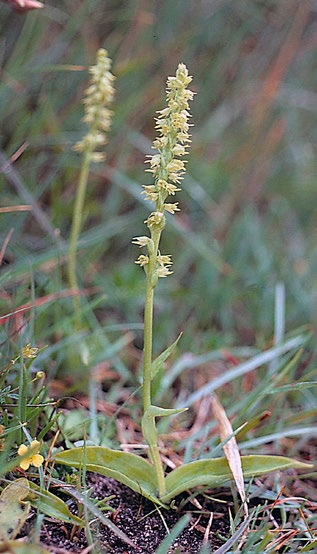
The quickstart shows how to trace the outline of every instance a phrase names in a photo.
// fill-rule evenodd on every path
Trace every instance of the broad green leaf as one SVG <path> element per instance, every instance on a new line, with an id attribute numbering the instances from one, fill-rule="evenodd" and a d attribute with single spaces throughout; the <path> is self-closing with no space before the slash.
<path id="1" fill-rule="evenodd" d="M 46 490 L 41 490 L 39 486 L 32 482 L 29 482 L 29 486 L 31 490 L 31 494 L 29 497 L 32 506 L 38 508 L 43 513 L 48 516 L 58 520 L 76 525 L 83 526 L 84 524 L 83 520 L 70 512 L 66 503 L 54 494 Z"/>
<path id="2" fill-rule="evenodd" d="M 8 540 L 4 546 L 0 544 L 2 554 L 31 554 L 29 553 L 36 554 L 50 554 L 50 552 L 39 545 L 32 543 L 25 543 L 18 540 Z"/>
<path id="3" fill-rule="evenodd" d="M 153 361 L 151 365 L 151 379 L 153 379 L 164 363 L 168 357 L 172 354 L 176 347 L 182 335 L 182 332 L 175 341 L 167 348 L 154 360 Z"/>
<path id="4" fill-rule="evenodd" d="M 194 488 L 201 485 L 213 487 L 220 486 L 233 479 L 227 460 L 224 458 L 217 458 L 206 460 L 199 460 L 180 466 L 167 475 L 166 480 L 166 494 L 161 497 L 161 501 L 167 503 L 176 496 L 186 490 Z M 303 463 L 289 458 L 278 456 L 251 455 L 241 457 L 243 473 L 244 477 L 258 476 L 270 472 L 278 470 L 283 470 L 291 468 L 300 469 L 308 469 L 312 467 L 310 464 Z"/>
<path id="5" fill-rule="evenodd" d="M 30 504 L 27 500 L 29 493 L 29 484 L 27 478 L 20 478 L 9 484 L 2 492 L 0 498 L 0 540 L 7 540 L 15 538 L 24 524 L 28 516 L 30 509 Z"/>
<path id="6" fill-rule="evenodd" d="M 92 446 L 87 446 L 89 447 L 72 449 L 59 453 L 54 457 L 56 462 L 77 468 L 82 467 L 84 462 L 87 471 L 95 472 L 113 478 L 129 487 L 136 492 L 142 495 L 150 500 L 163 506 L 165 505 L 157 498 L 156 493 L 157 482 L 154 467 L 148 462 L 139 456 L 133 454 L 110 449 L 106 447 Z"/>
<path id="7" fill-rule="evenodd" d="M 168 474 L 165 480 L 167 493 L 158 499 L 156 488 L 156 476 L 154 467 L 145 460 L 137 455 L 110 449 L 106 447 L 89 447 L 71 449 L 55 455 L 55 462 L 78 468 L 82 467 L 84 456 L 86 470 L 98 473 L 115 479 L 152 501 L 164 507 L 177 495 L 187 490 L 201 485 L 213 487 L 224 485 L 233 478 L 227 461 L 224 457 L 206 460 L 200 460 L 178 467 Z M 241 457 L 244 478 L 264 474 L 273 471 L 291 468 L 300 469 L 308 469 L 313 466 L 289 458 L 278 456 L 251 455 Z"/>

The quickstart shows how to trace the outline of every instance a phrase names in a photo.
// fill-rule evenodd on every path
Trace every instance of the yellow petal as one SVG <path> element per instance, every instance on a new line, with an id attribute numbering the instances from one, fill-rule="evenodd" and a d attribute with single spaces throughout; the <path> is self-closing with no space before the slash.
<path id="1" fill-rule="evenodd" d="M 21 461 L 19 465 L 22 469 L 26 471 L 26 469 L 27 471 L 30 465 L 30 460 L 31 462 L 30 458 L 28 458 L 26 459 Z"/>
<path id="2" fill-rule="evenodd" d="M 33 466 L 38 468 L 39 467 L 43 464 L 44 460 L 44 457 L 42 455 L 38 454 L 32 456 L 32 460 L 31 462 Z"/>
<path id="3" fill-rule="evenodd" d="M 21 444 L 18 449 L 18 452 L 17 452 L 19 456 L 24 456 L 28 451 L 28 449 L 26 445 L 22 444 Z"/>
<path id="4" fill-rule="evenodd" d="M 36 440 L 33 440 L 31 443 L 30 448 L 34 453 L 35 450 L 38 451 L 40 447 L 40 442 Z"/>

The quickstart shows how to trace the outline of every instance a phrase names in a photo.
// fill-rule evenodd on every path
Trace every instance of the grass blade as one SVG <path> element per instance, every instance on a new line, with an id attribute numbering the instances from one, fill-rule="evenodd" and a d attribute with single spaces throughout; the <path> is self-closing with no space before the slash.
<path id="1" fill-rule="evenodd" d="M 181 533 L 190 521 L 190 516 L 186 513 L 177 523 L 173 528 L 170 533 L 162 542 L 158 548 L 155 552 L 155 554 L 166 554 L 166 553 L 175 540 Z"/>

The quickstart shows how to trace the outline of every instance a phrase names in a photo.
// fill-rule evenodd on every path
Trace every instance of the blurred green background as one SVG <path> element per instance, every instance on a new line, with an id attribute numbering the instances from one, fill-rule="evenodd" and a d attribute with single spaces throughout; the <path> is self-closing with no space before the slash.
<path id="1" fill-rule="evenodd" d="M 79 254 L 80 285 L 86 290 L 83 305 L 95 363 L 107 357 L 112 344 L 120 363 L 130 352 L 120 339 L 127 330 L 134 348 L 128 365 L 142 346 L 142 320 L 144 276 L 134 262 L 139 252 L 130 239 L 147 232 L 143 222 L 151 208 L 140 194 L 142 184 L 151 182 L 143 162 L 155 137 L 154 112 L 164 107 L 166 77 L 174 74 L 179 62 L 185 62 L 194 78 L 191 87 L 197 94 L 192 105 L 192 142 L 182 191 L 178 196 L 182 212 L 170 218 L 163 240 L 162 251 L 173 255 L 174 275 L 161 281 L 156 290 L 155 326 L 155 351 L 165 347 L 183 330 L 181 349 L 198 352 L 235 344 L 265 347 L 272 339 L 274 323 L 274 293 L 277 282 L 284 283 L 286 294 L 286 331 L 316 321 L 316 143 L 317 75 L 316 70 L 317 4 L 309 0 L 176 0 L 170 1 L 46 0 L 44 9 L 17 15 L 6 4 L 0 4 L 1 68 L 0 97 L 1 205 L 33 204 L 33 212 L 12 212 L 0 214 L 1 247 L 12 228 L 0 273 L 0 314 L 6 314 L 31 301 L 39 306 L 24 314 L 25 338 L 40 345 L 49 344 L 52 375 L 65 363 L 65 344 L 78 345 L 78 336 L 72 333 L 72 300 L 59 294 L 68 288 L 65 266 L 73 203 L 81 159 L 71 148 L 84 134 L 82 95 L 88 80 L 87 67 L 95 63 L 97 49 L 104 46 L 113 60 L 116 91 L 113 122 L 105 163 L 92 166 Z M 13 335 L 12 322 L 1 327 L 1 341 L 4 346 Z M 5 162 L 22 147 L 23 151 L 11 168 Z"/>

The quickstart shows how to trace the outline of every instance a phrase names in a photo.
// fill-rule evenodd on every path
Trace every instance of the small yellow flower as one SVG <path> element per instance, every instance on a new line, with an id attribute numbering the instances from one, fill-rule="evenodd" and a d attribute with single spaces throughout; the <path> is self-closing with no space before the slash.
<path id="1" fill-rule="evenodd" d="M 35 359 L 39 350 L 37 347 L 32 348 L 30 343 L 28 343 L 22 350 L 23 358 L 26 359 Z"/>
<path id="2" fill-rule="evenodd" d="M 20 466 L 24 471 L 28 470 L 31 465 L 38 468 L 42 465 L 44 461 L 44 457 L 38 453 L 40 448 L 40 442 L 36 440 L 32 440 L 30 447 L 23 444 L 20 445 L 18 451 L 18 456 L 24 456 L 29 453 L 29 455 L 20 462 Z"/>

